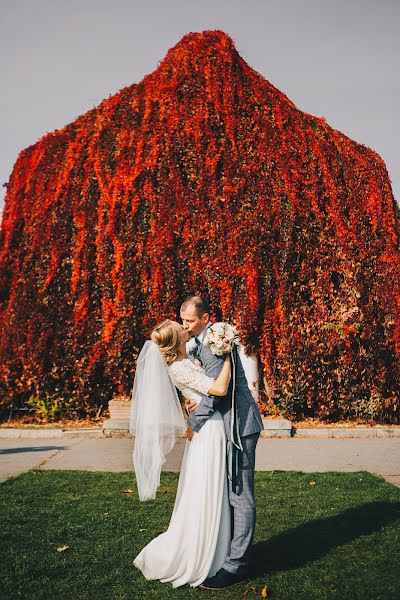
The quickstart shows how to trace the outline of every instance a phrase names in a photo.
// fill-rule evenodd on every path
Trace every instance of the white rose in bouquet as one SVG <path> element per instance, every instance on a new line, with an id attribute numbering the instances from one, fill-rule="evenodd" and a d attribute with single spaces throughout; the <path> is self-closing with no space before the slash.
<path id="1" fill-rule="evenodd" d="M 225 354 L 230 353 L 232 349 L 240 344 L 240 338 L 238 333 L 234 326 L 224 322 L 219 322 L 213 324 L 207 331 L 203 344 L 210 347 L 210 349 L 215 355 L 222 356 Z"/>

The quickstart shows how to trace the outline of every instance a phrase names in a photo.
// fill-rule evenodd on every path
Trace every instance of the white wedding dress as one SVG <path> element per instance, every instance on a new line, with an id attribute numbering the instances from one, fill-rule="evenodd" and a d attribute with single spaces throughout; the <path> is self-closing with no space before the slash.
<path id="1" fill-rule="evenodd" d="M 158 579 L 162 582 L 170 582 L 174 588 L 187 584 L 195 588 L 208 577 L 213 576 L 222 566 L 230 550 L 231 538 L 231 508 L 229 503 L 226 461 L 226 437 L 222 415 L 217 409 L 191 440 L 186 442 L 173 512 L 167 530 L 150 541 L 135 558 L 133 563 L 148 580 Z M 202 394 L 207 394 L 213 379 L 205 375 L 205 370 L 188 359 L 173 362 L 168 368 L 172 379 L 185 398 L 199 402 Z"/>

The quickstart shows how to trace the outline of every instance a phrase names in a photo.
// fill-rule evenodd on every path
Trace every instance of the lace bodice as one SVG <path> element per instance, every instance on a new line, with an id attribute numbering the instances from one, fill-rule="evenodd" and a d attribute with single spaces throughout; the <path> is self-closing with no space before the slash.
<path id="1" fill-rule="evenodd" d="M 196 365 L 189 359 L 184 359 L 179 361 L 174 361 L 168 368 L 175 385 L 182 393 L 185 398 L 198 402 L 201 400 L 202 396 L 207 394 L 213 382 L 213 378 L 206 375 L 204 369 L 200 366 Z"/>

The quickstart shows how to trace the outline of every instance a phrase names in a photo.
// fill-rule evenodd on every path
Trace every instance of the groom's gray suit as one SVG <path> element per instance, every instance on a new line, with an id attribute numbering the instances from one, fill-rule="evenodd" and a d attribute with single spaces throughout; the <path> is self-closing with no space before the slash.
<path id="1" fill-rule="evenodd" d="M 254 495 L 254 482 L 255 450 L 260 433 L 264 428 L 261 416 L 257 405 L 249 389 L 244 371 L 238 353 L 236 353 L 236 372 L 235 393 L 237 405 L 237 416 L 240 436 L 242 441 L 243 451 L 238 450 L 237 474 L 237 488 L 232 490 L 232 483 L 228 478 L 232 521 L 232 538 L 230 551 L 222 567 L 233 574 L 246 570 L 248 566 L 248 552 L 253 540 L 256 517 L 256 511 Z M 227 395 L 223 397 L 207 395 L 203 395 L 201 401 L 195 411 L 189 413 L 187 423 L 197 433 L 216 409 L 223 415 L 227 443 L 227 456 L 229 460 L 231 451 L 230 427 L 232 389 L 232 376 Z M 217 378 L 223 367 L 224 357 L 214 355 L 208 346 L 201 344 L 198 348 L 198 354 L 207 375 L 213 378 Z M 209 323 L 205 329 L 198 337 L 206 335 L 206 331 L 213 323 Z M 189 349 L 189 358 L 193 357 Z"/>

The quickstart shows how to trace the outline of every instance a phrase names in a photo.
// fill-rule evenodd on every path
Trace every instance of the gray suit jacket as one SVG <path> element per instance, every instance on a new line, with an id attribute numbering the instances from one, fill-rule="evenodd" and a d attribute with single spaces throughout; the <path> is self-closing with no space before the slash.
<path id="1" fill-rule="evenodd" d="M 240 436 L 243 437 L 262 431 L 264 428 L 261 415 L 259 411 L 258 406 L 250 391 L 241 361 L 237 352 L 236 355 L 236 374 L 235 391 L 237 407 L 237 414 Z M 230 438 L 230 424 L 233 378 L 231 377 L 229 388 L 226 396 L 203 395 L 201 401 L 195 411 L 189 413 L 187 423 L 197 433 L 215 410 L 219 410 L 223 417 L 226 435 L 228 441 Z M 217 379 L 222 369 L 224 361 L 224 357 L 214 355 L 208 346 L 202 344 L 199 348 L 199 355 L 207 376 Z M 210 322 L 206 329 L 212 325 Z"/>

